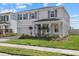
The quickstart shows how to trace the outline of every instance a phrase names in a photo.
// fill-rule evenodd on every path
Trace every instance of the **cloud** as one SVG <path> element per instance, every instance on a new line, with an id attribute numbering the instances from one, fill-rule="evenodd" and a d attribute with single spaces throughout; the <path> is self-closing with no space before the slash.
<path id="1" fill-rule="evenodd" d="M 25 4 L 19 3 L 17 5 L 16 3 L 16 8 L 26 8 L 27 6 Z"/>
<path id="2" fill-rule="evenodd" d="M 3 9 L 5 10 L 0 10 L 0 13 L 12 12 L 16 12 L 16 10 L 14 9 Z"/>
<path id="3" fill-rule="evenodd" d="M 74 18 L 79 17 L 79 14 L 75 14 L 73 15 L 69 16 L 72 18 Z"/>
<path id="4" fill-rule="evenodd" d="M 43 6 L 46 7 L 48 6 L 48 3 L 44 3 Z"/>
<path id="5" fill-rule="evenodd" d="M 62 3 L 57 3 L 56 6 L 62 6 L 64 4 Z"/>

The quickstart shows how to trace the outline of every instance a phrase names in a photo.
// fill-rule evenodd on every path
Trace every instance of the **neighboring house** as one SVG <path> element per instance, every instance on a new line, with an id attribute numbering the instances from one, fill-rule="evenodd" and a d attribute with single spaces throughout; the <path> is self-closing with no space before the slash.
<path id="1" fill-rule="evenodd" d="M 25 11 L 14 13 L 11 12 L 5 13 L 0 14 L 0 33 L 3 34 L 12 32 L 20 34 L 24 34 L 22 33 L 34 36 L 41 36 L 52 35 L 56 34 L 54 35 L 59 35 L 60 37 L 67 36 L 69 34 L 70 26 L 70 18 L 67 12 L 64 7 L 60 6 L 55 6 L 53 7 L 46 7 L 35 9 Z"/>
<path id="2" fill-rule="evenodd" d="M 0 16 L 0 34 L 4 34 L 14 32 L 12 33 L 17 33 L 17 24 L 15 14 L 11 12 L 6 12 L 8 13 L 1 13 Z"/>
<path id="3" fill-rule="evenodd" d="M 70 32 L 72 34 L 79 34 L 79 29 L 71 29 Z"/>
<path id="4" fill-rule="evenodd" d="M 60 37 L 67 36 L 69 34 L 70 26 L 70 18 L 67 12 L 64 7 L 60 6 L 56 6 L 52 7 L 46 7 L 37 9 L 29 10 L 15 13 L 17 14 L 17 33 L 20 34 L 24 34 L 22 33 L 34 36 L 38 36 L 51 35 L 56 34 L 54 35 L 59 35 Z"/>

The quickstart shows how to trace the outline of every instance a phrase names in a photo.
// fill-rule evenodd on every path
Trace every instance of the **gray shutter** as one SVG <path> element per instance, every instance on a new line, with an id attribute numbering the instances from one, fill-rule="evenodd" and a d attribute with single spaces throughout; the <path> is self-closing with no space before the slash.
<path id="1" fill-rule="evenodd" d="M 57 17 L 57 8 L 55 11 L 55 17 Z"/>
<path id="2" fill-rule="evenodd" d="M 48 18 L 50 18 L 50 11 L 48 9 Z"/>

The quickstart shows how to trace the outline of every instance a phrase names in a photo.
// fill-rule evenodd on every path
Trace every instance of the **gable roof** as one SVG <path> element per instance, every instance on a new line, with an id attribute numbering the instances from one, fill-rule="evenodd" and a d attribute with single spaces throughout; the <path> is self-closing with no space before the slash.
<path id="1" fill-rule="evenodd" d="M 44 7 L 38 8 L 27 10 L 17 12 L 17 13 L 22 12 L 30 11 L 37 10 L 48 8 L 53 8 L 64 7 L 62 6 L 47 6 L 49 7 Z"/>

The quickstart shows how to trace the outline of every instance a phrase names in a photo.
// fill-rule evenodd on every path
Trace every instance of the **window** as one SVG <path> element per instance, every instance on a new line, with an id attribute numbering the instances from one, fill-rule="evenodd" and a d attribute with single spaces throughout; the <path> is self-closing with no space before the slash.
<path id="1" fill-rule="evenodd" d="M 50 17 L 54 17 L 55 15 L 54 16 L 54 11 L 50 11 Z"/>
<path id="2" fill-rule="evenodd" d="M 54 29 L 55 32 L 58 32 L 58 24 L 53 25 L 55 26 Z"/>
<path id="3" fill-rule="evenodd" d="M 9 26 L 5 25 L 5 29 L 9 28 L 7 27 Z"/>
<path id="4" fill-rule="evenodd" d="M 51 17 L 57 17 L 57 10 L 53 10 L 55 11 L 48 11 L 48 18 Z"/>
<path id="5" fill-rule="evenodd" d="M 1 21 L 4 21 L 4 16 L 1 16 Z"/>
<path id="6" fill-rule="evenodd" d="M 11 17 L 11 19 L 16 20 L 16 16 L 17 18 L 16 14 L 12 14 Z"/>
<path id="7" fill-rule="evenodd" d="M 3 16 L 4 18 L 4 22 L 5 20 L 5 16 Z"/>
<path id="8" fill-rule="evenodd" d="M 1 15 L 0 17 L 0 22 L 1 20 Z"/>
<path id="9" fill-rule="evenodd" d="M 30 13 L 30 19 L 36 19 L 37 17 L 37 12 L 33 13 Z"/>
<path id="10" fill-rule="evenodd" d="M 35 14 L 33 12 L 31 15 L 32 19 L 36 18 L 35 17 Z"/>
<path id="11" fill-rule="evenodd" d="M 22 20 L 22 14 L 18 14 L 18 20 Z"/>
<path id="12" fill-rule="evenodd" d="M 8 21 L 9 19 L 9 18 L 6 14 L 5 16 L 5 20 Z"/>
<path id="13" fill-rule="evenodd" d="M 8 31 L 8 29 L 5 29 L 6 34 Z"/>
<path id="14" fill-rule="evenodd" d="M 28 19 L 28 14 L 23 14 L 23 19 Z"/>
<path id="15" fill-rule="evenodd" d="M 9 20 L 9 16 L 5 16 L 7 17 L 7 22 Z"/>

